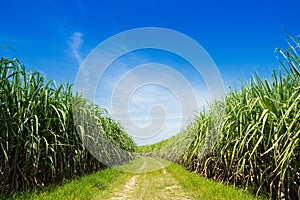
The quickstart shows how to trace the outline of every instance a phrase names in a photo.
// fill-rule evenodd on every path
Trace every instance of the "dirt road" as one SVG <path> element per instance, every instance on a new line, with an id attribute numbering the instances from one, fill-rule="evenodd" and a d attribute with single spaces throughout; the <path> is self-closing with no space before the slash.
<path id="1" fill-rule="evenodd" d="M 111 200 L 126 200 L 124 199 L 133 200 L 150 200 L 148 199 L 154 200 L 158 199 L 161 200 L 165 199 L 180 200 L 184 200 L 191 199 L 184 191 L 174 177 L 172 177 L 172 174 L 167 171 L 165 167 L 168 163 L 162 161 L 158 159 L 149 157 L 141 157 L 143 164 L 139 164 L 140 168 L 129 167 L 128 170 L 135 171 L 137 172 L 132 174 L 122 189 L 118 189 L 114 191 Z"/>

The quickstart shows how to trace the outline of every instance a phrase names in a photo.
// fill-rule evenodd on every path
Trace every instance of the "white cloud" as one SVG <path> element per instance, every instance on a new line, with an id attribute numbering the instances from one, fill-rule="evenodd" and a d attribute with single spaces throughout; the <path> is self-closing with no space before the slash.
<path id="1" fill-rule="evenodd" d="M 144 144 L 145 140 L 139 138 L 150 136 L 147 140 L 150 144 L 154 141 L 169 137 L 177 133 L 189 123 L 196 113 L 195 111 L 199 110 L 206 104 L 206 100 L 209 96 L 208 91 L 204 90 L 203 86 L 188 85 L 188 80 L 184 79 L 179 72 L 170 68 L 155 63 L 137 66 L 135 69 L 130 66 L 134 62 L 134 58 L 131 62 L 121 62 L 115 63 L 112 69 L 102 78 L 100 86 L 98 90 L 102 104 L 107 108 L 112 116 L 120 121 L 122 125 L 126 128 L 127 132 L 135 138 L 138 144 Z M 114 103 L 109 101 L 114 98 Z"/>
<path id="2" fill-rule="evenodd" d="M 69 44 L 72 52 L 72 56 L 75 58 L 79 65 L 81 64 L 83 59 L 82 58 L 80 54 L 80 48 L 83 42 L 82 37 L 82 33 L 78 32 L 74 32 L 70 38 L 70 42 Z"/>
<path id="3" fill-rule="evenodd" d="M 111 59 L 110 51 L 106 51 L 104 55 L 102 51 L 88 61 L 90 72 L 88 79 L 98 84 L 95 89 L 96 93 L 94 95 L 96 103 L 107 109 L 113 118 L 119 120 L 128 133 L 133 137 L 139 145 L 162 140 L 176 134 L 185 127 L 193 119 L 196 112 L 207 106 L 205 102 L 211 98 L 203 81 L 191 81 L 192 78 L 197 78 L 198 74 L 192 74 L 184 77 L 182 71 L 156 63 L 152 63 L 139 57 L 135 57 L 133 53 L 130 56 L 121 58 L 112 63 L 103 73 L 101 77 L 96 76 L 102 68 L 98 66 L 106 66 L 105 63 Z M 176 69 L 186 69 L 182 65 Z M 85 84 L 82 88 L 89 88 Z M 146 136 L 148 139 L 141 139 Z"/>

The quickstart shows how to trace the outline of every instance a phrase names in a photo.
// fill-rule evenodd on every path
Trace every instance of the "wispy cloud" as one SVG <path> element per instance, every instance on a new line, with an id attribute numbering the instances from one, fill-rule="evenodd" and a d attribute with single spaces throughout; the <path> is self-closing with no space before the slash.
<path id="1" fill-rule="evenodd" d="M 79 65 L 81 64 L 83 59 L 82 58 L 80 54 L 80 50 L 81 46 L 83 43 L 82 37 L 82 33 L 80 32 L 74 32 L 70 38 L 70 43 L 69 43 L 71 50 L 72 56 L 75 58 Z"/>

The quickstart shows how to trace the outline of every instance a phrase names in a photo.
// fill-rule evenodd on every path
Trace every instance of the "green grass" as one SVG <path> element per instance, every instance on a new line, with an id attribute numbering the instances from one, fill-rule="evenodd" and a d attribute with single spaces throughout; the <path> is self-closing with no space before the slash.
<path id="1" fill-rule="evenodd" d="M 141 156 L 135 156 L 135 159 L 120 166 L 115 166 L 115 169 L 125 172 L 136 173 L 142 173 L 154 171 L 161 169 L 165 167 L 171 163 L 171 162 L 168 161 L 159 157 Z"/>
<path id="2" fill-rule="evenodd" d="M 66 181 L 60 186 L 51 186 L 47 187 L 42 190 L 36 190 L 28 192 L 19 193 L 15 193 L 12 197 L 3 197 L 0 199 L 6 199 L 13 200 L 11 199 L 22 200 L 29 199 L 36 200 L 40 199 L 51 200 L 61 199 L 68 200 L 68 199 L 73 200 L 81 200 L 92 199 L 98 196 L 103 199 L 107 199 L 111 194 L 112 190 L 118 185 L 122 186 L 128 178 L 130 174 L 125 174 L 117 170 L 113 169 L 105 169 L 105 170 L 79 178 L 72 180 Z"/>
<path id="3" fill-rule="evenodd" d="M 167 174 L 163 174 L 161 169 L 147 173 L 140 174 L 124 173 L 115 169 L 106 169 L 96 173 L 72 180 L 66 181 L 60 186 L 51 186 L 47 187 L 42 190 L 38 190 L 22 193 L 16 193 L 7 199 L 12 200 L 43 199 L 47 200 L 58 199 L 75 199 L 77 200 L 100 199 L 104 200 L 109 199 L 115 196 L 116 192 L 122 192 L 124 189 L 125 183 L 132 177 L 137 175 L 138 177 L 132 193 L 130 193 L 132 199 L 155 199 L 164 197 L 164 199 L 178 195 L 191 197 L 193 199 L 208 199 L 241 200 L 239 199 L 248 200 L 256 199 L 253 195 L 249 194 L 244 190 L 211 181 L 185 170 L 184 168 L 177 164 L 172 163 L 166 167 Z M 166 187 L 171 187 L 178 184 L 182 189 L 167 190 Z M 133 160 L 133 165 L 138 167 L 140 159 Z M 147 166 L 151 167 L 153 160 L 149 158 L 149 162 Z M 7 197 L 2 197 L 1 199 L 5 199 Z M 160 158 L 158 161 L 162 161 Z"/>
<path id="4" fill-rule="evenodd" d="M 240 199 L 246 200 L 261 199 L 263 198 L 255 198 L 254 195 L 245 190 L 233 186 L 229 186 L 209 180 L 196 174 L 190 172 L 186 170 L 181 166 L 173 163 L 165 169 L 172 174 L 172 175 L 179 183 L 186 192 L 190 196 L 194 199 L 213 200 L 225 199 L 232 200 L 242 200 Z"/>

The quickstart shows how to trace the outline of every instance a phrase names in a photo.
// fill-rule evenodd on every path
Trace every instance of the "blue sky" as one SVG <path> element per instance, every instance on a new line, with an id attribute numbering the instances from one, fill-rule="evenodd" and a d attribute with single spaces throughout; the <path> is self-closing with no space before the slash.
<path id="1" fill-rule="evenodd" d="M 236 1 L 228 0 L 196 1 L 181 1 L 177 0 L 169 1 L 156 0 L 146 1 L 118 1 L 114 0 L 106 1 L 85 1 L 81 0 L 67 1 L 28 1 L 2 0 L 1 8 L 0 46 L 7 44 L 15 50 L 1 49 L 1 56 L 17 57 L 29 68 L 38 69 L 48 77 L 60 82 L 74 82 L 76 74 L 81 62 L 95 46 L 109 37 L 125 30 L 142 27 L 162 27 L 172 29 L 183 33 L 194 39 L 205 48 L 215 62 L 221 73 L 226 87 L 237 85 L 239 80 L 249 80 L 249 72 L 259 71 L 262 75 L 267 76 L 270 70 L 279 66 L 274 55 L 274 48 L 279 47 L 285 47 L 286 30 L 293 35 L 299 35 L 299 11 L 300 1 Z M 173 57 L 153 51 L 137 54 L 134 62 L 158 60 L 162 61 L 165 55 L 168 59 Z M 169 62 L 182 62 L 177 59 L 169 59 Z M 108 102 L 102 102 L 103 107 Z M 110 76 L 114 76 L 113 69 Z"/>

